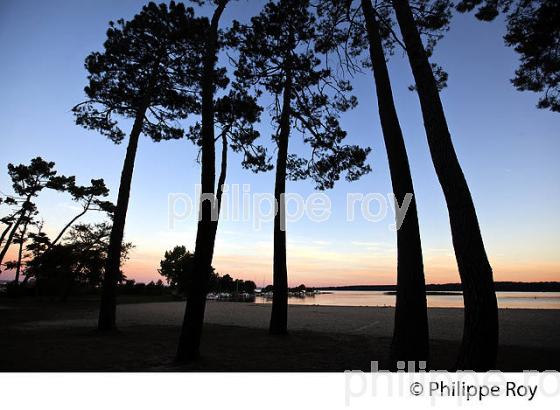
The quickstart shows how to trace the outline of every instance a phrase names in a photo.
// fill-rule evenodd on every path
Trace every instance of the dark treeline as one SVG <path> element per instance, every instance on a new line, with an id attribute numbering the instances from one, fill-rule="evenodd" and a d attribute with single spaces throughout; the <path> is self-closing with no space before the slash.
<path id="1" fill-rule="evenodd" d="M 520 282 L 498 281 L 494 283 L 496 291 L 507 292 L 560 292 L 560 282 Z M 397 287 L 394 285 L 350 285 L 348 286 L 342 286 L 320 287 L 315 288 L 318 290 L 333 291 L 331 290 L 344 291 L 396 291 Z M 461 291 L 463 286 L 459 283 L 447 283 L 445 284 L 426 284 L 426 291 Z"/>
<path id="2" fill-rule="evenodd" d="M 447 72 L 430 59 L 436 46 L 450 26 L 453 13 L 475 11 L 476 18 L 489 22 L 502 13 L 507 21 L 505 40 L 520 56 L 520 64 L 512 81 L 516 88 L 540 93 L 539 107 L 558 111 L 559 3 L 552 0 L 461 0 L 456 6 L 449 0 L 283 0 L 269 1 L 245 23 L 224 21 L 226 8 L 242 6 L 233 0 L 192 0 L 191 6 L 204 6 L 210 17 L 199 16 L 196 9 L 177 1 L 166 4 L 147 3 L 132 19 L 111 21 L 102 48 L 86 56 L 87 83 L 84 100 L 73 107 L 76 124 L 126 146 L 115 204 L 103 200 L 109 193 L 102 179 L 91 180 L 91 185 L 77 186 L 75 176 L 58 176 L 53 163 L 37 157 L 28 165 L 8 165 L 14 195 L 2 195 L 1 205 L 7 209 L 0 235 L 0 266 L 15 272 L 14 287 L 34 281 L 40 292 L 65 297 L 78 286 L 101 290 L 98 330 L 108 332 L 117 328 L 116 306 L 119 289 L 131 291 L 138 285 L 126 280 L 121 268 L 133 244 L 123 241 L 136 158 L 142 135 L 156 142 L 187 138 L 198 156 L 201 193 L 193 254 L 181 246 L 165 253 L 159 270 L 171 287 L 186 295 L 186 306 L 176 357 L 180 362 L 198 359 L 208 292 L 253 292 L 255 283 L 217 274 L 212 267 L 223 191 L 233 151 L 240 166 L 254 172 L 275 171 L 274 186 L 269 187 L 277 203 L 274 221 L 272 275 L 273 299 L 269 330 L 270 335 L 287 334 L 289 279 L 284 195 L 288 181 L 312 180 L 317 190 L 331 189 L 341 178 L 353 182 L 373 170 L 368 162 L 371 148 L 348 144 L 340 117 L 359 103 L 352 93 L 352 78 L 365 73 L 371 77 L 396 203 L 409 209 L 405 220 L 396 220 L 397 234 L 396 286 L 360 286 L 322 289 L 396 291 L 396 304 L 391 352 L 392 360 L 428 361 L 429 349 L 426 291 L 463 291 L 465 309 L 463 339 L 456 365 L 457 369 L 488 370 L 495 366 L 498 346 L 498 314 L 495 290 L 557 290 L 558 283 L 495 283 L 470 190 L 455 149 L 440 92 L 446 86 Z M 420 226 L 413 181 L 387 60 L 402 53 L 415 81 L 410 88 L 418 97 L 430 157 L 444 196 L 461 284 L 425 285 Z M 80 209 L 52 239 L 45 234 L 35 200 L 44 189 L 69 194 Z M 80 217 L 93 210 L 106 214 L 108 221 L 97 224 L 78 224 Z M 268 145 L 257 129 L 264 111 L 269 116 L 272 129 Z M 5 261 L 9 249 L 15 249 L 15 260 Z M 303 148 L 293 150 L 296 137 Z M 217 152 L 221 153 L 217 174 Z"/>
<path id="3" fill-rule="evenodd" d="M 176 246 L 171 250 L 165 252 L 164 259 L 160 261 L 160 267 L 158 271 L 165 279 L 167 283 L 172 289 L 177 290 L 180 294 L 187 295 L 191 289 L 188 289 L 192 286 L 194 271 L 194 253 L 188 252 L 185 246 Z M 235 279 L 228 274 L 221 275 L 212 267 L 208 285 L 207 292 L 216 293 L 226 292 L 229 293 L 254 293 L 257 286 L 253 281 L 240 279 Z"/>
<path id="4" fill-rule="evenodd" d="M 309 287 L 303 284 L 301 284 L 295 287 L 288 288 L 288 292 L 291 293 L 295 293 L 308 292 L 313 293 L 318 288 L 310 287 Z M 268 286 L 264 286 L 261 290 L 262 293 L 273 292 L 274 292 L 274 286 L 272 285 L 266 285 Z"/>

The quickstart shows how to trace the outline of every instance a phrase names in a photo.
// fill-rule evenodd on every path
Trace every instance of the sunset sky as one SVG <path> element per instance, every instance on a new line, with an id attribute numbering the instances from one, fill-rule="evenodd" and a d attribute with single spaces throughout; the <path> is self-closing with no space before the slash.
<path id="1" fill-rule="evenodd" d="M 503 44 L 504 23 L 480 23 L 470 15 L 454 17 L 449 32 L 436 49 L 433 59 L 449 72 L 449 82 L 442 96 L 453 140 L 475 202 L 486 247 L 497 280 L 531 281 L 560 280 L 559 231 L 560 177 L 560 114 L 536 109 L 537 94 L 517 92 L 509 82 L 517 65 L 517 55 Z M 0 192 L 12 193 L 6 167 L 8 163 L 27 163 L 36 155 L 55 162 L 60 174 L 76 175 L 79 183 L 87 184 L 91 178 L 105 178 L 114 200 L 127 144 L 115 145 L 100 134 L 75 126 L 70 108 L 84 99 L 83 88 L 86 84 L 85 57 L 102 46 L 109 19 L 130 18 L 145 4 L 141 1 L 17 1 L 0 1 L 0 46 L 2 53 L 0 68 Z M 332 213 L 328 221 L 317 223 L 305 219 L 288 225 L 288 262 L 290 285 L 390 284 L 395 282 L 396 235 L 388 226 L 394 223 L 392 211 L 384 221 L 371 223 L 358 216 L 354 222 L 346 222 L 346 197 L 348 193 L 390 193 L 391 185 L 378 116 L 372 75 L 366 71 L 352 80 L 360 106 L 343 116 L 342 125 L 348 132 L 350 142 L 373 147 L 369 161 L 374 171 L 353 184 L 341 180 L 334 189 L 326 192 L 332 203 Z M 200 177 L 196 148 L 187 140 L 156 143 L 142 137 L 137 156 L 125 237 L 136 246 L 125 268 L 126 275 L 139 281 L 158 280 L 157 268 L 164 251 L 180 244 L 193 250 L 196 231 L 195 215 L 169 227 L 168 194 L 183 192 L 193 196 Z M 389 62 L 394 93 L 411 163 L 418 203 L 427 283 L 459 282 L 452 249 L 446 205 L 429 156 L 417 95 L 406 88 L 413 82 L 407 61 L 399 51 Z M 214 265 L 218 272 L 255 281 L 259 286 L 272 283 L 272 222 L 264 222 L 260 230 L 254 230 L 251 221 L 222 221 L 217 236 Z M 77 211 L 69 196 L 45 191 L 37 201 L 47 232 L 55 234 Z M 274 172 L 256 175 L 241 169 L 238 156 L 230 156 L 228 180 L 229 184 L 250 184 L 251 193 L 272 193 L 274 186 Z M 229 5 L 223 18 L 223 27 L 234 18 L 243 20 L 258 12 L 263 2 L 238 1 Z M 306 197 L 315 191 L 312 182 L 288 182 L 287 190 Z M 260 125 L 262 143 L 272 148 L 270 126 L 267 120 Z M 294 134 L 289 146 L 294 153 L 302 148 L 300 136 Z M 91 214 L 84 221 L 101 220 L 99 215 Z M 10 279 L 9 273 L 2 273 L 0 279 Z"/>

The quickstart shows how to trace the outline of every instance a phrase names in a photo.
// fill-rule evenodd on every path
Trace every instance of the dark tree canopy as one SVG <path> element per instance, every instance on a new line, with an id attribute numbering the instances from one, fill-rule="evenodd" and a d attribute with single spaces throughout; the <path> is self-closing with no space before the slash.
<path id="1" fill-rule="evenodd" d="M 31 251 L 36 255 L 27 264 L 26 276 L 36 279 L 39 291 L 47 295 L 60 295 L 66 297 L 72 287 L 77 285 L 93 289 L 100 286 L 104 271 L 111 226 L 108 222 L 93 224 L 79 224 L 74 226 L 64 238 L 61 244 L 56 245 L 45 252 L 36 252 L 36 248 L 45 247 L 41 240 L 33 238 L 32 243 L 26 247 Z M 131 243 L 126 243 L 122 245 L 121 262 L 126 260 L 130 251 L 133 247 Z M 123 281 L 124 277 L 121 271 L 119 281 Z"/>
<path id="2" fill-rule="evenodd" d="M 86 60 L 89 84 L 85 89 L 88 100 L 73 108 L 77 124 L 100 132 L 116 143 L 120 143 L 126 135 L 118 125 L 117 116 L 136 118 L 139 112 L 145 111 L 141 132 L 156 141 L 183 137 L 184 131 L 176 122 L 200 110 L 197 94 L 199 90 L 199 76 L 202 47 L 207 19 L 194 17 L 194 9 L 185 7 L 182 3 L 157 4 L 150 2 L 130 21 L 119 20 L 110 23 L 103 51 L 91 53 Z"/>
<path id="3" fill-rule="evenodd" d="M 255 97 L 249 94 L 250 86 L 245 79 L 238 77 L 231 83 L 225 67 L 216 65 L 214 69 L 214 84 L 213 121 L 219 132 L 215 140 L 224 139 L 234 152 L 243 154 L 242 167 L 256 172 L 267 171 L 272 168 L 266 149 L 261 145 L 255 143 L 261 135 L 253 126 L 260 121 L 263 109 L 257 102 L 258 93 Z M 218 38 L 216 46 L 216 54 L 234 48 L 237 43 L 237 34 L 234 29 L 218 30 Z M 202 147 L 202 122 L 198 119 L 189 129 L 187 136 L 195 144 Z M 197 76 L 200 91 L 205 76 L 204 68 L 201 64 Z M 205 33 L 204 38 L 208 37 L 211 29 L 211 24 L 208 20 L 204 19 L 203 29 Z M 203 1 L 194 0 L 193 2 L 203 5 Z M 200 95 L 200 104 L 202 99 Z"/>
<path id="4" fill-rule="evenodd" d="M 26 245 L 26 249 L 29 253 L 31 258 L 34 259 L 41 255 L 48 250 L 51 245 L 51 241 L 47 234 L 43 231 L 43 223 L 42 221 L 39 223 L 35 223 L 36 231 L 30 231 L 28 235 L 28 242 Z"/>
<path id="5" fill-rule="evenodd" d="M 258 172 L 268 171 L 272 168 L 267 151 L 262 145 L 255 143 L 261 135 L 253 126 L 260 121 L 263 108 L 257 103 L 257 99 L 247 93 L 247 89 L 240 82 L 235 82 L 230 86 L 228 91 L 215 99 L 214 108 L 214 120 L 219 132 L 216 139 L 225 138 L 228 146 L 236 153 L 240 153 L 243 157 L 241 164 L 243 168 Z M 202 141 L 201 135 L 202 129 L 201 121 L 197 121 L 194 125 L 189 127 L 188 138 L 197 145 L 201 147 Z"/>
<path id="6" fill-rule="evenodd" d="M 168 285 L 172 287 L 176 287 L 179 291 L 184 293 L 188 287 L 187 283 L 192 275 L 194 264 L 194 254 L 188 251 L 185 246 L 175 246 L 171 251 L 165 251 L 164 258 L 160 262 L 160 267 L 158 271 L 165 279 Z"/>
<path id="7" fill-rule="evenodd" d="M 368 48 L 364 17 L 361 11 L 361 2 L 357 0 L 331 0 L 319 3 L 317 10 L 321 17 L 320 24 L 320 39 L 317 44 L 321 51 L 335 56 L 335 61 L 341 69 L 352 74 L 359 72 L 364 68 L 372 69 Z M 410 4 L 418 30 L 422 37 L 426 51 L 430 57 L 438 42 L 449 29 L 452 4 L 451 0 L 410 0 Z M 401 35 L 395 27 L 396 23 L 391 0 L 373 1 L 375 17 L 379 22 L 379 29 L 383 44 L 384 51 L 387 58 L 399 50 L 406 52 Z M 436 63 L 430 63 L 440 91 L 447 86 L 448 73 Z M 415 84 L 408 87 L 411 91 L 417 90 Z"/>
<path id="8" fill-rule="evenodd" d="M 460 0 L 456 6 L 456 9 L 460 12 L 470 12 L 476 8 L 475 18 L 484 21 L 491 21 L 497 17 L 501 12 L 506 13 L 509 11 L 513 4 L 519 0 Z M 523 3 L 528 3 L 533 1 L 520 0 Z"/>
<path id="9" fill-rule="evenodd" d="M 168 285 L 173 288 L 184 294 L 188 294 L 188 289 L 191 285 L 194 266 L 194 254 L 188 251 L 185 246 L 176 246 L 171 250 L 165 252 L 164 257 L 160 262 L 160 267 L 158 271 L 165 279 Z M 234 279 L 228 274 L 221 276 L 212 267 L 207 292 L 243 292 L 254 293 L 256 286 L 255 282 L 238 279 Z"/>
<path id="10" fill-rule="evenodd" d="M 109 189 L 107 188 L 103 179 L 91 179 L 89 186 L 76 185 L 74 177 L 71 181 L 68 185 L 68 191 L 72 197 L 72 199 L 80 204 L 84 208 L 88 208 L 93 207 L 97 210 L 106 212 L 111 214 L 114 208 L 114 203 L 100 199 L 109 196 Z"/>
<path id="11" fill-rule="evenodd" d="M 291 76 L 290 115 L 290 129 L 303 135 L 303 141 L 311 147 L 311 153 L 307 159 L 292 153 L 288 158 L 288 177 L 294 180 L 312 177 L 319 189 L 331 188 L 344 172 L 347 180 L 355 180 L 371 169 L 365 163 L 369 150 L 353 145 L 342 145 L 347 133 L 340 126 L 338 114 L 356 106 L 356 98 L 347 94 L 351 91 L 350 83 L 336 77 L 329 67 L 322 62 L 315 48 L 318 34 L 316 18 L 310 10 L 310 1 L 281 0 L 267 3 L 262 12 L 251 19 L 251 25 L 245 25 L 235 22 L 232 32 L 237 36 L 236 43 L 239 48 L 236 75 L 244 83 L 255 87 L 259 96 L 265 90 L 273 99 L 268 108 L 278 133 L 283 109 L 281 101 L 287 79 Z"/>
<path id="12" fill-rule="evenodd" d="M 29 165 L 22 164 L 18 165 L 8 164 L 8 173 L 12 180 L 12 187 L 15 195 L 3 198 L 2 203 L 16 209 L 1 220 L 6 226 L 2 232 L 2 249 L 0 253 L 0 262 L 2 261 L 11 245 L 15 245 L 19 248 L 16 259 L 5 263 L 6 269 L 16 269 L 16 283 L 19 279 L 20 270 L 29 262 L 29 258 L 36 260 L 54 246 L 63 236 L 76 220 L 90 210 L 97 210 L 107 212 L 110 216 L 113 209 L 112 203 L 100 199 L 107 196 L 109 192 L 104 183 L 103 179 L 92 179 L 90 186 L 83 186 L 77 185 L 75 176 L 59 176 L 54 168 L 54 162 L 46 161 L 39 157 L 32 159 Z M 52 189 L 57 191 L 70 193 L 72 199 L 82 205 L 83 210 L 66 224 L 53 242 L 43 230 L 43 221 L 37 218 L 38 210 L 32 199 L 45 189 Z"/>
<path id="13" fill-rule="evenodd" d="M 156 141 L 183 138 L 184 131 L 177 121 L 193 114 L 201 114 L 201 90 L 204 77 L 203 59 L 210 23 L 206 17 L 195 17 L 193 8 L 185 8 L 183 4 L 171 2 L 170 5 L 150 3 L 131 21 L 119 20 L 111 23 L 104 46 L 104 52 L 93 52 L 86 60 L 89 83 L 85 90 L 89 100 L 74 107 L 77 123 L 89 129 L 97 130 L 119 144 L 126 134 L 119 128 L 117 116 L 136 118 L 140 110 L 146 110 L 141 132 Z M 266 151 L 254 143 L 260 134 L 252 127 L 259 119 L 262 109 L 244 89 L 234 84 L 229 91 L 217 99 L 215 106 L 215 119 L 228 139 L 233 150 L 244 154 L 243 166 L 257 170 L 268 170 Z M 225 67 L 216 67 L 213 74 L 216 91 L 227 89 L 229 82 Z M 191 140 L 200 145 L 201 124 L 197 121 L 189 130 L 188 135 Z M 222 48 L 226 45 L 221 41 L 217 47 Z"/>
<path id="14" fill-rule="evenodd" d="M 468 12 L 476 9 L 475 17 L 485 22 L 493 20 L 501 13 L 506 15 L 507 27 L 504 39 L 506 44 L 514 49 L 520 56 L 520 64 L 511 83 L 520 91 L 533 91 L 541 94 L 537 107 L 560 113 L 560 2 L 556 0 L 463 0 L 457 4 L 457 10 L 461 12 Z"/>
<path id="15" fill-rule="evenodd" d="M 15 195 L 4 198 L 2 202 L 9 207 L 13 207 L 17 209 L 0 220 L 6 225 L 1 234 L 0 267 L 10 247 L 14 242 L 21 245 L 19 254 L 22 255 L 23 245 L 26 239 L 27 228 L 34 223 L 34 219 L 38 212 L 35 203 L 31 200 L 36 197 L 45 189 L 53 189 L 59 191 L 67 191 L 74 177 L 58 176 L 54 167 L 55 163 L 46 161 L 39 157 L 32 159 L 29 165 L 22 164 L 16 165 L 8 163 L 8 173 L 12 181 L 12 187 Z M 18 257 L 18 261 L 8 267 L 16 267 L 19 272 L 21 257 Z"/>
<path id="16" fill-rule="evenodd" d="M 233 151 L 243 154 L 242 167 L 257 172 L 262 172 L 271 170 L 272 166 L 266 149 L 262 145 L 254 143 L 260 137 L 260 133 L 254 128 L 254 124 L 260 121 L 261 114 L 263 110 L 261 106 L 258 105 L 256 97 L 250 96 L 242 84 L 235 82 L 228 94 L 217 98 L 215 104 L 215 121 L 220 130 L 220 136 L 226 138 Z"/>
<path id="17" fill-rule="evenodd" d="M 69 182 L 71 181 L 71 177 L 57 176 L 57 171 L 54 169 L 55 163 L 43 160 L 40 156 L 32 159 L 29 165 L 21 164 L 18 165 L 8 164 L 8 173 L 12 181 L 12 187 L 16 195 L 22 198 L 29 198 L 36 197 L 43 189 L 47 188 L 62 191 L 66 190 Z"/>

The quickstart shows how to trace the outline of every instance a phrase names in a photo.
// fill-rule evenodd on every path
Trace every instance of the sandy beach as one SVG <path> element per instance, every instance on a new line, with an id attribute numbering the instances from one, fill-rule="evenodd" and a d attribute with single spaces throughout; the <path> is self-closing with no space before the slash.
<path id="1" fill-rule="evenodd" d="M 289 329 L 297 331 L 301 330 L 327 333 L 392 337 L 394 308 L 388 307 L 300 306 L 289 305 Z M 529 347 L 560 348 L 560 310 L 512 309 L 500 309 L 500 344 Z M 260 329 L 267 329 L 270 316 L 271 305 L 246 303 L 208 301 L 205 319 L 206 323 L 218 325 L 236 326 Z M 185 308 L 185 302 L 126 304 L 118 306 L 118 326 L 122 328 L 145 325 L 180 326 Z M 463 309 L 451 308 L 429 308 L 429 315 L 431 339 L 450 341 L 460 341 L 462 335 L 463 319 Z M 24 326 L 39 327 L 95 327 L 97 318 L 95 311 L 81 318 L 30 322 Z"/>
<path id="2" fill-rule="evenodd" d="M 290 335 L 284 338 L 272 338 L 266 333 L 271 305 L 212 301 L 207 304 L 206 325 L 202 353 L 206 359 L 195 365 L 178 367 L 173 363 L 173 355 L 184 309 L 184 302 L 122 304 L 118 306 L 118 333 L 112 336 L 101 336 L 94 331 L 97 317 L 95 306 L 82 306 L 71 309 L 39 309 L 34 317 L 26 311 L 24 322 L 20 320 L 24 315 L 19 306 L 5 306 L 2 312 L 2 326 L 0 370 L 56 370 L 53 366 L 64 369 L 67 358 L 77 354 L 82 359 L 70 369 L 124 370 L 323 370 L 368 369 L 371 360 L 386 361 L 392 330 L 394 308 L 384 307 L 289 306 L 289 323 Z M 560 351 L 560 310 L 544 310 L 500 309 L 500 347 L 499 368 L 506 370 L 521 370 L 530 365 L 532 369 L 559 369 L 558 358 Z M 451 368 L 461 339 L 463 320 L 463 309 L 447 308 L 429 308 L 429 314 L 433 364 L 443 368 Z M 54 357 L 61 356 L 51 362 L 46 356 Z M 87 352 L 97 360 L 88 360 Z M 18 350 L 27 356 L 24 360 Z M 142 359 L 138 360 L 139 351 Z"/>

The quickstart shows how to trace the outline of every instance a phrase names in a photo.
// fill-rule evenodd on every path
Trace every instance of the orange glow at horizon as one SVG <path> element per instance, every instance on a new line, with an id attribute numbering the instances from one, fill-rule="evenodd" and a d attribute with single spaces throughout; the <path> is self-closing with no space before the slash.
<path id="1" fill-rule="evenodd" d="M 288 269 L 290 286 L 296 286 L 303 283 L 308 286 L 382 285 L 396 283 L 396 254 L 394 248 L 378 252 L 371 251 L 363 252 L 334 252 L 315 249 L 311 247 L 298 247 L 288 244 Z M 259 287 L 272 284 L 272 248 L 264 244 L 255 244 L 259 256 L 243 254 L 217 253 L 212 264 L 220 274 L 229 274 L 236 279 L 253 280 Z M 504 261 L 503 258 L 491 258 L 495 281 L 541 282 L 548 281 L 560 281 L 560 265 L 554 261 L 538 262 L 525 261 L 513 263 Z M 163 278 L 158 274 L 159 262 L 163 256 L 162 251 L 134 249 L 122 269 L 126 276 L 139 282 L 156 281 Z M 434 250 L 425 252 L 424 257 L 426 283 L 431 284 L 460 282 L 454 256 L 451 251 Z M 17 255 L 17 247 L 12 246 L 6 255 L 5 261 L 14 260 Z M 3 271 L 0 278 L 9 280 L 14 277 L 14 271 Z"/>
<path id="2" fill-rule="evenodd" d="M 383 264 L 375 261 L 375 256 L 367 257 L 367 255 L 352 255 L 338 263 L 334 263 L 330 260 L 326 264 L 319 253 L 316 258 L 289 257 L 288 264 L 289 282 L 290 286 L 296 286 L 302 283 L 308 286 L 382 285 L 396 283 L 396 266 L 392 266 L 389 260 L 385 260 Z M 213 265 L 219 274 L 229 274 L 235 278 L 254 281 L 259 287 L 272 284 L 272 257 L 268 255 L 261 257 L 251 257 L 225 254 L 215 256 Z M 556 264 L 539 263 L 511 264 L 493 263 L 494 277 L 495 281 L 540 282 L 551 281 L 560 281 L 560 267 Z M 460 283 L 458 271 L 453 259 L 443 258 L 426 258 L 425 267 L 426 283 L 430 284 L 453 283 Z M 125 264 L 124 271 L 127 277 L 143 282 L 156 281 L 162 278 L 157 271 L 161 257 L 140 259 L 132 258 Z"/>

